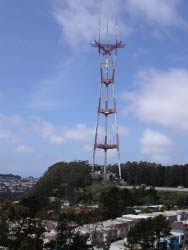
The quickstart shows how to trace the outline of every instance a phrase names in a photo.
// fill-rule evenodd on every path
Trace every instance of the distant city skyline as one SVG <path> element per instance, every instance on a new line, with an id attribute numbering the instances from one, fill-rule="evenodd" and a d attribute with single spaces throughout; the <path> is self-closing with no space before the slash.
<path id="1" fill-rule="evenodd" d="M 23 176 L 40 176 L 51 165 L 58 161 L 88 160 L 92 163 L 92 154 L 100 80 L 98 55 L 90 46 L 91 41 L 97 37 L 99 16 L 101 20 L 102 35 L 105 36 L 107 22 L 109 28 L 109 32 L 113 32 L 116 20 L 118 20 L 119 32 L 119 38 L 125 42 L 126 46 L 118 55 L 117 62 L 116 86 L 121 162 L 132 161 L 150 161 L 167 165 L 188 163 L 188 49 L 187 45 L 188 37 L 188 1 L 166 0 L 89 0 L 45 0 L 21 1 L 0 0 L 0 58 L 0 174 L 11 173 Z M 111 163 L 115 162 L 114 154 L 111 154 Z"/>

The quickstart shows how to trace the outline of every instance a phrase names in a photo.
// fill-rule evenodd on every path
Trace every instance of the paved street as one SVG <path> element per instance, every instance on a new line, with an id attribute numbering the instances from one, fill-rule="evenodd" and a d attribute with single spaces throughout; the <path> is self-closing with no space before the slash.
<path id="1" fill-rule="evenodd" d="M 180 188 L 166 187 L 155 187 L 155 190 L 162 191 L 177 192 L 188 192 L 188 188 Z M 124 189 L 122 188 L 133 189 L 134 187 L 136 188 L 140 188 L 140 186 L 119 186 L 119 188 Z M 149 186 L 147 187 L 145 188 L 148 189 L 151 187 Z"/>

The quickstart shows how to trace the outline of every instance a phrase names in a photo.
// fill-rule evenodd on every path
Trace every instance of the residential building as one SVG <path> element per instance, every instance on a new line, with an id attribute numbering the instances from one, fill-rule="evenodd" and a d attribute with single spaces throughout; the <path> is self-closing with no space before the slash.
<path id="1" fill-rule="evenodd" d="M 184 247 L 187 246 L 188 246 L 188 224 L 187 224 L 184 222 L 174 222 L 170 224 L 171 231 L 169 232 L 173 235 L 178 237 L 180 246 Z"/>

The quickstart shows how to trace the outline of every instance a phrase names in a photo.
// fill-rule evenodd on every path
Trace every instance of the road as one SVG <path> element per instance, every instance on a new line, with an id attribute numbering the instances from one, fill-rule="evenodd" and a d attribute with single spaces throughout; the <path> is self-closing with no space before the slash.
<path id="1" fill-rule="evenodd" d="M 155 187 L 155 190 L 159 191 L 174 192 L 188 192 L 188 188 L 182 188 L 166 187 Z M 139 186 L 119 186 L 120 189 L 125 189 L 123 188 L 131 189 L 136 188 L 134 187 L 139 188 L 141 187 Z M 146 189 L 150 189 L 150 187 L 146 187 Z"/>

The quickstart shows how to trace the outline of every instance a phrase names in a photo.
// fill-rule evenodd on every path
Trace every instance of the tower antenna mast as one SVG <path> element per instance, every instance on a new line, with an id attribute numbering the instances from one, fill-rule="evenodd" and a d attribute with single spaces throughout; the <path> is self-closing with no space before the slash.
<path id="1" fill-rule="evenodd" d="M 125 44 L 121 41 L 118 41 L 117 32 L 117 21 L 116 19 L 115 41 L 112 43 L 108 42 L 104 43 L 101 42 L 100 25 L 100 18 L 99 20 L 99 31 L 98 42 L 96 39 L 91 45 L 91 46 L 98 49 L 100 61 L 100 77 L 101 81 L 97 113 L 97 119 L 95 137 L 94 141 L 93 156 L 93 171 L 96 161 L 96 150 L 100 149 L 104 150 L 104 179 L 107 179 L 107 162 L 108 150 L 116 150 L 118 159 L 118 167 L 119 179 L 121 179 L 120 151 L 119 140 L 118 128 L 117 117 L 116 98 L 115 93 L 115 73 L 117 52 L 119 48 L 124 48 Z M 115 125 L 114 129 L 115 133 L 115 141 L 110 139 L 113 139 L 112 135 L 109 130 L 109 116 L 114 116 Z M 104 136 L 99 136 L 99 122 L 102 118 L 104 121 Z M 113 100 L 111 106 L 109 101 L 110 99 L 110 93 Z M 107 25 L 107 34 L 108 32 L 108 23 Z"/>

